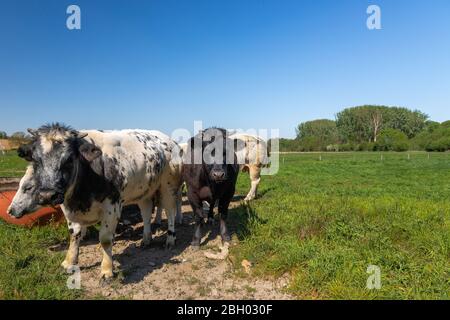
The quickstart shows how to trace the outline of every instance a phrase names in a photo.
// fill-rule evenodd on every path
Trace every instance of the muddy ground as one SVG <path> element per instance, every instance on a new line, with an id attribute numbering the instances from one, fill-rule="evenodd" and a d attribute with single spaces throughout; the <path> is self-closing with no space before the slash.
<path id="1" fill-rule="evenodd" d="M 283 277 L 276 280 L 260 279 L 250 276 L 237 275 L 229 258 L 222 260 L 216 260 L 205 257 L 205 252 L 217 252 L 221 243 L 217 225 L 205 227 L 202 245 L 200 250 L 195 251 L 190 246 L 193 231 L 192 212 L 185 199 L 183 206 L 184 220 L 183 225 L 178 225 L 176 230 L 177 236 L 177 242 L 175 248 L 169 250 L 165 249 L 166 227 L 166 220 L 162 220 L 162 227 L 152 226 L 154 240 L 148 248 L 141 248 L 141 240 L 143 227 L 139 212 L 135 210 L 128 210 L 123 216 L 119 227 L 114 246 L 114 256 L 115 270 L 118 275 L 111 285 L 105 286 L 99 285 L 100 264 L 102 255 L 95 234 L 90 236 L 83 244 L 80 251 L 81 284 L 88 296 L 97 297 L 140 299 L 292 299 L 290 295 L 286 294 L 284 290 L 288 281 L 287 277 Z M 232 208 L 240 205 L 240 200 L 232 202 Z M 238 239 L 234 236 L 232 246 L 237 245 Z"/>

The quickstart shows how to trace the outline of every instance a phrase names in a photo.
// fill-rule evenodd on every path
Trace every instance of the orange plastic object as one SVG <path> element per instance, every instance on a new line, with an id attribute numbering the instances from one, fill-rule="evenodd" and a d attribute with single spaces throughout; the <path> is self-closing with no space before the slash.
<path id="1" fill-rule="evenodd" d="M 39 226 L 45 225 L 54 222 L 61 222 L 64 217 L 62 210 L 58 207 L 54 208 L 49 207 L 43 208 L 35 212 L 25 215 L 20 218 L 16 218 L 7 214 L 7 210 L 16 192 L 17 191 L 0 191 L 0 218 L 8 223 L 16 225 L 28 227 Z"/>

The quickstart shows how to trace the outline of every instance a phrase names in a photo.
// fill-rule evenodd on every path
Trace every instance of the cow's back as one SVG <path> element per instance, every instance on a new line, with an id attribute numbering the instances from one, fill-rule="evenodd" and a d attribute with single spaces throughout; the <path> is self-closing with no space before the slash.
<path id="1" fill-rule="evenodd" d="M 177 147 L 176 143 L 166 135 L 158 131 L 140 130 L 100 131 L 84 130 L 83 133 L 89 133 L 85 139 L 99 147 L 102 151 L 102 160 L 104 164 L 104 174 L 107 179 L 113 181 L 120 192 L 125 204 L 129 203 L 133 203 L 156 192 L 159 186 L 162 175 L 167 175 L 167 171 L 178 170 L 172 155 L 173 150 Z"/>
<path id="2" fill-rule="evenodd" d="M 230 139 L 236 139 L 241 141 L 242 143 L 240 144 L 241 148 L 238 147 L 236 151 L 237 160 L 241 167 L 247 165 L 263 166 L 268 164 L 268 159 L 267 144 L 262 138 L 248 134 L 242 133 L 236 133 L 232 135 L 231 134 Z"/>

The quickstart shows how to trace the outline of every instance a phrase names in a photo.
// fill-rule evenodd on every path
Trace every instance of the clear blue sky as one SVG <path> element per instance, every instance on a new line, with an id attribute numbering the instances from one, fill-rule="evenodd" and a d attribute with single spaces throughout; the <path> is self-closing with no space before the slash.
<path id="1" fill-rule="evenodd" d="M 425 111 L 433 120 L 442 121 L 450 119 L 450 1 L 362 0 L 192 0 L 113 1 L 109 0 L 1 0 L 0 8 L 0 129 L 10 133 L 52 121 L 62 121 L 78 128 L 142 128 L 157 129 L 169 133 L 176 128 L 192 129 L 194 120 L 203 120 L 206 126 L 215 125 L 231 128 L 280 128 L 282 136 L 293 137 L 298 122 L 320 118 L 331 118 L 344 107 L 366 104 L 398 105 Z M 369 31 L 366 27 L 366 9 L 369 4 L 378 4 L 382 10 L 382 31 Z M 66 27 L 66 7 L 71 4 L 80 5 L 82 12 L 82 31 L 69 31 Z"/>

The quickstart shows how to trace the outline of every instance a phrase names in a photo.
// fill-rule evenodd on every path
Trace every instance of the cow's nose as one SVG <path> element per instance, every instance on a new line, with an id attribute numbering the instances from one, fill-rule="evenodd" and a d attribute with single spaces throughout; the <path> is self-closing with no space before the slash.
<path id="1" fill-rule="evenodd" d="M 7 213 L 11 216 L 15 217 L 16 218 L 20 218 L 22 215 L 22 213 L 18 212 L 16 209 L 11 206 L 7 209 Z"/>
<path id="2" fill-rule="evenodd" d="M 213 177 L 216 179 L 223 179 L 225 176 L 225 172 L 221 171 L 214 171 L 213 173 Z"/>
<path id="3" fill-rule="evenodd" d="M 10 206 L 10 207 L 7 208 L 7 214 L 12 215 L 10 216 L 15 216 L 15 212 L 14 208 Z"/>

